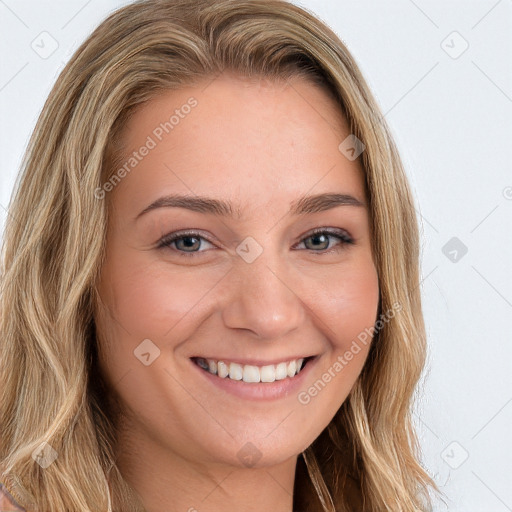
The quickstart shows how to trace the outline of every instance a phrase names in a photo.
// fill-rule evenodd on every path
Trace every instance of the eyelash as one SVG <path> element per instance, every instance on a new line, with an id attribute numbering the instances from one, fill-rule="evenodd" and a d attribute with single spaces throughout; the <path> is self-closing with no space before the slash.
<path id="1" fill-rule="evenodd" d="M 345 246 L 354 244 L 354 241 L 345 231 L 321 228 L 316 228 L 300 241 L 300 243 L 307 239 L 316 236 L 314 235 L 325 234 L 337 238 L 341 243 L 331 248 L 320 251 L 316 251 L 311 249 L 305 249 L 320 255 L 334 252 L 338 252 L 346 248 Z M 157 249 L 171 249 L 170 245 L 179 240 L 187 238 L 195 238 L 206 241 L 212 244 L 214 243 L 204 237 L 200 233 L 193 231 L 188 231 L 186 232 L 180 232 L 168 235 L 162 238 L 158 244 Z M 175 252 L 179 253 L 180 256 L 189 257 L 194 257 L 206 251 L 195 251 L 189 252 L 172 249 Z"/>

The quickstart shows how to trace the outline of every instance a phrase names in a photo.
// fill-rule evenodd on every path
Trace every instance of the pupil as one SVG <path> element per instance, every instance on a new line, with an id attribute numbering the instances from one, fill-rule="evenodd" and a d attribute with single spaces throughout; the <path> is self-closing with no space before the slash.
<path id="1" fill-rule="evenodd" d="M 326 236 L 323 234 L 312 235 L 311 239 L 315 241 L 315 243 L 319 242 L 321 245 L 322 241 L 321 239 L 325 239 L 323 241 L 324 245 L 327 242 L 328 245 L 328 240 Z"/>
<path id="2" fill-rule="evenodd" d="M 180 241 L 179 239 L 178 244 L 181 240 L 181 242 L 184 242 L 185 247 L 191 248 L 192 247 L 196 244 L 198 239 L 194 237 L 183 237 Z"/>

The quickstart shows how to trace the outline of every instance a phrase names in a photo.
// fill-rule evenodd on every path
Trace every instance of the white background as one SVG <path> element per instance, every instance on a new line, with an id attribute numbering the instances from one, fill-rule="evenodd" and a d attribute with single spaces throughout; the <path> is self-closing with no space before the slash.
<path id="1" fill-rule="evenodd" d="M 362 1 L 306 0 L 297 3 L 313 11 L 334 29 L 352 52 L 379 102 L 396 139 L 413 188 L 422 227 L 422 289 L 430 349 L 428 369 L 415 416 L 424 454 L 424 463 L 446 495 L 446 505 L 438 503 L 435 511 L 492 512 L 512 511 L 512 326 L 512 1 L 428 1 L 424 0 Z M 38 115 L 56 77 L 75 49 L 108 13 L 127 2 L 90 0 L 0 0 L 0 109 L 0 232 L 5 221 L 6 211 L 23 152 Z M 53 39 L 59 45 L 51 55 L 39 55 L 52 50 Z"/>

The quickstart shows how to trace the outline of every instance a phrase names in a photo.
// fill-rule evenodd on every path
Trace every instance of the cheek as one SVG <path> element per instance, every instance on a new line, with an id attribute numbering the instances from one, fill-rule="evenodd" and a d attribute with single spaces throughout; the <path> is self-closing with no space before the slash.
<path id="1" fill-rule="evenodd" d="M 109 265 L 105 267 L 107 282 L 104 288 L 108 302 L 111 306 L 112 311 L 125 333 L 121 332 L 124 337 L 128 331 L 132 338 L 152 338 L 163 341 L 180 331 L 187 322 L 187 316 L 192 310 L 201 311 L 201 299 L 205 292 L 213 288 L 216 282 L 225 273 L 221 271 L 207 271 L 187 270 L 185 266 L 173 268 L 161 261 L 148 260 L 147 254 L 145 258 L 135 257 L 130 260 L 126 257 L 121 264 L 116 266 Z"/>
<path id="2" fill-rule="evenodd" d="M 310 305 L 315 314 L 320 320 L 326 335 L 335 350 L 346 350 L 351 344 L 352 340 L 357 339 L 358 335 L 374 325 L 378 311 L 379 291 L 378 275 L 372 260 L 360 261 L 357 265 L 351 265 L 330 274 L 312 293 Z"/>
<path id="3" fill-rule="evenodd" d="M 100 361 L 104 375 L 121 396 L 124 404 L 134 411 L 138 411 L 146 418 L 155 418 L 169 426 L 174 420 L 168 410 L 182 410 L 188 407 L 184 402 L 187 397 L 179 393 L 166 393 L 176 383 L 167 371 L 170 365 L 168 341 L 177 345 L 187 338 L 192 333 L 194 314 L 201 310 L 201 297 L 205 294 L 206 279 L 198 279 L 197 273 L 184 271 L 182 266 L 181 271 L 170 272 L 169 267 L 139 255 L 129 255 L 125 252 L 123 258 L 115 258 L 113 252 L 104 267 L 99 289 L 104 305 L 96 316 L 99 337 Z M 151 362 L 146 367 L 141 358 L 141 346 L 145 347 L 144 351 L 150 353 Z M 217 275 L 210 288 L 219 277 Z"/>
<path id="4" fill-rule="evenodd" d="M 309 285 L 310 294 L 307 305 L 311 310 L 311 316 L 318 330 L 322 332 L 325 340 L 325 349 L 315 371 L 311 373 L 297 396 L 298 403 L 309 413 L 301 428 L 308 429 L 315 437 L 328 424 L 345 401 L 358 378 L 366 360 L 371 342 L 371 336 L 365 332 L 374 326 L 378 310 L 379 296 L 378 274 L 370 256 L 359 253 L 357 257 L 333 271 L 331 267 L 321 280 L 309 278 L 304 284 L 303 295 Z"/>

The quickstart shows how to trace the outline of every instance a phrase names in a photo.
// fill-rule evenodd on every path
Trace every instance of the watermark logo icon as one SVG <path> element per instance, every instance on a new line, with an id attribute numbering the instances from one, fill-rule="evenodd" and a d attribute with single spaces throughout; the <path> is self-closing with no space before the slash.
<path id="1" fill-rule="evenodd" d="M 508 186 L 504 188 L 502 192 L 505 199 L 510 200 L 512 200 L 512 186 Z"/>
<path id="2" fill-rule="evenodd" d="M 157 345 L 149 339 L 144 339 L 136 348 L 134 351 L 134 355 L 146 366 L 150 365 L 159 357 L 161 352 Z"/>
<path id="3" fill-rule="evenodd" d="M 357 159 L 360 155 L 366 148 L 366 147 L 362 141 L 354 135 L 352 133 L 341 142 L 338 147 L 339 150 L 348 160 L 353 161 Z"/>
<path id="4" fill-rule="evenodd" d="M 58 455 L 56 450 L 53 449 L 51 445 L 46 442 L 43 442 L 33 451 L 31 455 L 34 461 L 37 462 L 44 470 L 48 467 L 54 462 Z"/>
<path id="5" fill-rule="evenodd" d="M 457 31 L 453 31 L 441 42 L 440 46 L 445 52 L 449 56 L 453 59 L 457 59 L 469 48 L 469 44 L 465 38 Z"/>
<path id="6" fill-rule="evenodd" d="M 31 47 L 38 56 L 43 59 L 47 59 L 58 49 L 59 45 L 57 41 L 51 34 L 46 31 L 42 31 L 31 43 Z"/>
<path id="7" fill-rule="evenodd" d="M 262 254 L 263 250 L 262 246 L 253 238 L 249 236 L 247 237 L 237 246 L 236 251 L 238 255 L 248 263 L 252 263 L 258 257 Z"/>
<path id="8" fill-rule="evenodd" d="M 238 451 L 237 455 L 238 459 L 247 467 L 252 467 L 262 458 L 262 453 L 252 442 L 248 442 Z"/>
<path id="9" fill-rule="evenodd" d="M 441 453 L 441 458 L 453 469 L 457 469 L 469 458 L 469 454 L 461 444 L 456 441 L 452 441 Z"/>
<path id="10" fill-rule="evenodd" d="M 468 248 L 460 239 L 456 237 L 452 237 L 442 248 L 442 252 L 448 259 L 454 263 L 458 263 L 468 252 Z"/>

